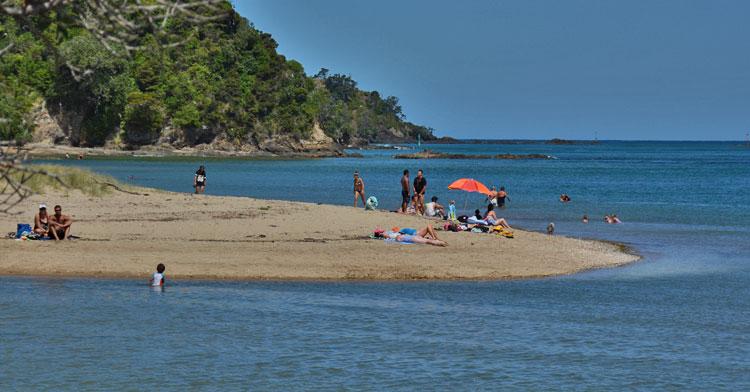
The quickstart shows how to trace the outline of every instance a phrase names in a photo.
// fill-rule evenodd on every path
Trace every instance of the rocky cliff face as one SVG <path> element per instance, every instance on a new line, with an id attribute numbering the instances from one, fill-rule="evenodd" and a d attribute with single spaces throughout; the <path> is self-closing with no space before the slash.
<path id="1" fill-rule="evenodd" d="M 234 152 L 243 154 L 274 155 L 301 155 L 324 156 L 339 156 L 343 155 L 341 148 L 334 140 L 326 135 L 318 123 L 314 123 L 310 138 L 298 140 L 287 135 L 282 135 L 260 139 L 252 138 L 240 141 L 227 139 L 225 132 L 215 137 L 213 131 L 197 129 L 188 133 L 182 130 L 166 127 L 162 131 L 158 141 L 151 146 L 144 146 L 148 149 L 158 148 L 164 150 L 192 150 L 203 153 L 208 152 L 227 153 Z M 48 110 L 46 103 L 42 102 L 33 109 L 33 119 L 35 127 L 32 137 L 32 142 L 38 145 L 55 146 L 76 146 L 78 139 L 77 129 L 81 119 L 69 113 L 55 112 Z M 116 136 L 105 143 L 104 148 L 114 150 L 130 150 L 138 148 L 126 144 Z"/>

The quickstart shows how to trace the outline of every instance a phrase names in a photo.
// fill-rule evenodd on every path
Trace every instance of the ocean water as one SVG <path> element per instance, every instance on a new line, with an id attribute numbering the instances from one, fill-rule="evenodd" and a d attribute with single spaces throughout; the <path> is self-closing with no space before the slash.
<path id="1" fill-rule="evenodd" d="M 429 196 L 437 195 L 442 203 L 454 198 L 462 209 L 484 208 L 482 198 L 445 189 L 456 178 L 471 177 L 490 185 L 505 185 L 512 199 L 501 213 L 513 225 L 541 231 L 552 221 L 560 234 L 625 242 L 645 257 L 641 262 L 620 268 L 593 271 L 565 277 L 523 281 L 481 282 L 201 282 L 171 281 L 165 291 L 153 291 L 132 280 L 51 279 L 10 277 L 0 278 L 0 390 L 157 389 L 248 389 L 255 390 L 366 389 L 517 390 L 567 389 L 750 390 L 750 149 L 737 142 L 604 142 L 597 145 L 435 145 L 430 149 L 467 154 L 538 153 L 553 155 L 555 160 L 395 160 L 395 151 L 366 151 L 363 158 L 304 160 L 107 160 L 55 161 L 104 172 L 126 182 L 184 192 L 191 191 L 193 173 L 199 164 L 207 165 L 208 193 L 306 201 L 347 205 L 352 202 L 351 173 L 356 169 L 362 173 L 368 194 L 378 196 L 381 208 L 396 209 L 399 202 L 399 180 L 402 169 L 425 169 Z M 626 223 L 606 226 L 600 219 L 606 213 L 616 213 Z M 556 200 L 563 191 L 574 199 L 566 206 Z M 592 219 L 586 226 L 579 221 L 584 213 Z"/>

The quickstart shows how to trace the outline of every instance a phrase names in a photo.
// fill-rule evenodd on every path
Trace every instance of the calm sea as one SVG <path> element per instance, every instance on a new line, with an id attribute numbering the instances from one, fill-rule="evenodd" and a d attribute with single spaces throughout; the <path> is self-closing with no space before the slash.
<path id="1" fill-rule="evenodd" d="M 627 243 L 645 256 L 643 261 L 626 267 L 540 280 L 495 282 L 337 283 L 295 282 L 171 282 L 163 292 L 148 290 L 141 281 L 72 279 L 0 278 L 0 390 L 244 389 L 259 390 L 362 389 L 495 390 L 585 389 L 750 390 L 750 149 L 737 142 L 606 142 L 596 145 L 453 145 L 427 146 L 436 150 L 466 154 L 541 153 L 555 156 L 555 160 L 395 160 L 392 151 L 365 151 L 365 158 L 306 160 L 95 160 L 55 162 L 87 167 L 130 183 L 190 193 L 193 174 L 199 164 L 207 165 L 208 193 L 350 205 L 353 170 L 362 172 L 368 193 L 377 196 L 381 208 L 395 209 L 399 202 L 399 180 L 402 169 L 425 169 L 429 194 L 467 209 L 482 208 L 482 198 L 445 189 L 456 178 L 471 177 L 490 185 L 504 185 L 512 198 L 500 215 L 526 229 L 543 230 L 552 221 L 561 235 L 607 239 Z M 600 218 L 614 212 L 626 223 L 606 226 Z M 568 193 L 574 200 L 566 206 L 556 201 L 560 193 Z M 587 226 L 579 222 L 584 213 L 592 220 Z"/>

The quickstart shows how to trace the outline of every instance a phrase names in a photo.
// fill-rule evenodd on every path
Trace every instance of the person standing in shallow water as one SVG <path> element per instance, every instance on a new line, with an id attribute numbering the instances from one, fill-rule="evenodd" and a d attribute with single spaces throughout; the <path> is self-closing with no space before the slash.
<path id="1" fill-rule="evenodd" d="M 497 192 L 495 196 L 496 204 L 497 207 L 502 209 L 505 208 L 506 198 L 509 202 L 510 198 L 505 190 L 505 186 L 501 186 L 499 191 Z"/>
<path id="2" fill-rule="evenodd" d="M 355 170 L 354 175 L 353 189 L 354 193 L 354 206 L 356 209 L 358 198 L 361 197 L 363 205 L 366 207 L 364 182 L 362 178 L 359 176 L 359 172 Z"/>
<path id="3" fill-rule="evenodd" d="M 205 168 L 202 164 L 195 174 L 194 181 L 195 194 L 204 193 L 207 180 Z"/>

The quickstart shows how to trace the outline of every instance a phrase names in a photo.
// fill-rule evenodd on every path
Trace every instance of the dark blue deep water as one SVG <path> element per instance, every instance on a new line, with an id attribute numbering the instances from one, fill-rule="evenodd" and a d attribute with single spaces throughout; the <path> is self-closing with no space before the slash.
<path id="1" fill-rule="evenodd" d="M 364 158 L 268 161 L 227 160 L 90 160 L 58 163 L 80 165 L 136 184 L 189 193 L 197 164 L 207 164 L 209 193 L 345 204 L 351 203 L 351 172 L 357 168 L 365 179 L 367 193 L 377 195 L 383 208 L 396 209 L 399 196 L 398 179 L 403 168 L 426 170 L 429 194 L 471 209 L 480 207 L 483 200 L 446 190 L 448 183 L 459 177 L 472 177 L 489 184 L 506 186 L 512 200 L 501 214 L 520 227 L 540 231 L 552 220 L 561 234 L 626 242 L 646 257 L 640 262 L 626 267 L 540 280 L 491 282 L 339 283 L 295 282 L 172 282 L 162 293 L 149 290 L 140 281 L 72 279 L 0 278 L 0 390 L 196 390 L 424 389 L 431 390 L 575 389 L 594 390 L 750 390 L 750 149 L 737 142 L 606 142 L 596 145 L 459 145 L 429 146 L 437 150 L 471 154 L 540 153 L 556 156 L 555 160 L 444 160 L 412 161 L 391 159 L 392 151 L 367 151 Z M 617 213 L 625 223 L 607 226 L 599 221 L 605 213 Z M 574 199 L 562 206 L 556 197 L 565 191 Z M 592 219 L 588 226 L 579 222 L 584 213 Z"/>

